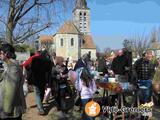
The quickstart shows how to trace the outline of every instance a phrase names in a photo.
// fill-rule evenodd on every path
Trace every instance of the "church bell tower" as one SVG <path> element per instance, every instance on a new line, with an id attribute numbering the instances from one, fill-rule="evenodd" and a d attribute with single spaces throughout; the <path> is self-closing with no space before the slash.
<path id="1" fill-rule="evenodd" d="M 81 32 L 87 35 L 90 35 L 90 10 L 87 6 L 87 4 L 86 0 L 77 0 L 75 6 L 74 10 L 73 11 L 73 19 L 74 23 L 79 30 Z"/>

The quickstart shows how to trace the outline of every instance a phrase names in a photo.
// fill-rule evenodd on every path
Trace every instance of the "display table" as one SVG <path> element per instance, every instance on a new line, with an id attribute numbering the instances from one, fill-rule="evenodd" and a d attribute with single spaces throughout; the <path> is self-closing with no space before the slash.
<path id="1" fill-rule="evenodd" d="M 116 93 L 118 97 L 118 98 L 117 102 L 116 107 L 119 108 L 119 109 L 124 107 L 124 99 L 127 95 L 131 95 L 133 99 L 132 100 L 132 105 L 131 103 L 130 107 L 134 107 L 136 105 L 134 104 L 135 102 L 138 106 L 139 102 L 139 99 L 137 95 L 136 88 L 137 87 L 132 86 L 132 90 L 131 88 L 129 89 L 123 89 L 121 84 L 120 83 L 116 83 L 100 82 L 96 82 L 96 85 L 101 88 L 104 89 L 103 97 L 108 97 L 109 99 L 108 94 L 108 92 L 111 91 Z M 125 119 L 125 112 L 121 112 L 121 114 L 117 115 L 119 114 L 115 113 L 113 115 L 113 119 L 121 118 L 123 120 Z"/>

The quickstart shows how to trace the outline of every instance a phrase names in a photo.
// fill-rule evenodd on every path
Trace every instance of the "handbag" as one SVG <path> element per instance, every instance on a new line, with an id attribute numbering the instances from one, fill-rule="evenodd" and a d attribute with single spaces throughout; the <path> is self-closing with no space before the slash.
<path id="1" fill-rule="evenodd" d="M 62 111 L 66 111 L 72 109 L 74 106 L 74 98 L 72 97 L 68 97 L 70 98 L 65 98 L 61 99 L 61 109 Z"/>
<path id="2" fill-rule="evenodd" d="M 44 101 L 48 101 L 51 93 L 51 88 L 49 87 L 47 87 L 45 91 L 44 100 Z"/>

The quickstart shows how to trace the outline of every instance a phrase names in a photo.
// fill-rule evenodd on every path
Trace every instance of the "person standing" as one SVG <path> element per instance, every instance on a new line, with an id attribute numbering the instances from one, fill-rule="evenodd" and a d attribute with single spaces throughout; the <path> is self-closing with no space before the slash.
<path id="1" fill-rule="evenodd" d="M 34 89 L 35 97 L 36 102 L 38 110 L 39 110 L 38 114 L 41 115 L 45 115 L 45 111 L 43 105 L 43 101 L 45 92 L 45 88 L 49 78 L 50 67 L 50 63 L 51 63 L 46 52 L 47 51 L 38 51 L 36 54 L 31 57 L 26 61 L 25 62 L 23 65 L 25 68 L 29 68 L 31 73 L 30 79 L 32 80 L 29 80 Z"/>
<path id="2" fill-rule="evenodd" d="M 87 70 L 84 68 L 81 73 L 80 76 L 79 84 L 77 88 L 76 88 L 80 93 L 81 100 L 82 104 L 82 108 L 83 112 L 82 115 L 82 119 L 87 120 L 94 120 L 94 118 L 90 117 L 85 114 L 85 106 L 89 100 L 90 100 L 94 97 L 93 96 L 97 89 L 97 87 L 95 83 L 94 79 L 92 79 L 90 75 L 89 75 Z"/>
<path id="3" fill-rule="evenodd" d="M 75 86 L 77 86 L 78 88 L 80 76 L 80 72 L 85 68 L 88 73 L 88 75 L 92 75 L 90 73 L 90 68 L 89 61 L 90 63 L 90 58 L 88 54 L 89 53 L 85 53 L 80 59 L 79 58 L 75 65 L 74 70 L 74 72 L 75 70 L 78 76 L 76 81 L 75 82 Z"/>
<path id="4" fill-rule="evenodd" d="M 57 108 L 58 110 L 62 110 L 63 113 L 64 111 L 62 107 L 62 100 L 67 96 L 65 96 L 67 92 L 69 93 L 67 89 L 67 84 L 68 70 L 66 66 L 64 65 L 63 61 L 64 61 L 63 57 L 57 57 L 56 60 L 56 64 L 52 69 L 52 77 L 55 82 L 56 85 L 54 86 L 57 87 L 56 91 L 53 92 L 56 92 L 56 96 L 55 97 L 57 104 Z"/>
<path id="5" fill-rule="evenodd" d="M 143 96 L 143 98 L 142 102 L 145 103 L 150 102 L 151 98 L 152 88 L 152 81 L 155 70 L 154 65 L 151 61 L 153 57 L 152 52 L 153 51 L 148 51 L 144 53 L 142 57 L 142 58 L 139 59 L 135 62 L 134 67 L 135 72 L 138 80 L 139 85 L 144 87 L 142 92 Z"/>
<path id="6" fill-rule="evenodd" d="M 90 67 L 89 69 L 90 65 L 89 67 L 90 57 L 88 53 L 84 53 L 86 54 L 82 55 L 82 57 L 78 59 L 78 60 L 75 65 L 74 70 L 77 74 L 77 78 L 75 82 L 74 83 L 75 88 L 78 89 L 80 82 L 79 83 L 80 79 L 80 73 L 81 73 L 83 69 L 87 69 L 86 70 L 88 73 L 88 75 L 92 75 L 90 73 Z M 81 103 L 81 99 L 80 94 L 81 93 L 77 92 L 77 98 L 75 102 L 75 105 L 78 106 L 79 106 L 79 110 L 77 111 L 81 111 L 81 105 L 80 107 Z"/>
<path id="7" fill-rule="evenodd" d="M 111 69 L 112 69 L 114 74 L 116 78 L 119 82 L 127 82 L 128 81 L 127 77 L 128 78 L 127 74 L 125 73 L 127 73 L 127 69 L 125 68 L 128 68 L 128 64 L 126 63 L 128 63 L 126 58 L 124 54 L 124 52 L 121 48 L 117 53 L 117 56 L 113 59 Z"/>
<path id="8" fill-rule="evenodd" d="M 0 119 L 5 120 L 22 120 L 22 114 L 25 113 L 26 107 L 25 97 L 24 94 L 23 89 L 23 85 L 24 81 L 21 67 L 15 59 L 16 57 L 14 48 L 9 44 L 2 44 L 2 46 L 0 52 L 0 59 L 6 64 L 6 68 L 3 73 L 0 80 L 0 103 L 1 101 L 0 110 Z"/>
<path id="9" fill-rule="evenodd" d="M 48 75 L 50 71 L 50 60 L 47 55 L 46 57 L 44 53 L 42 52 L 44 51 L 41 51 L 40 56 L 35 57 L 32 61 L 31 65 L 31 69 L 33 76 L 33 83 L 35 95 L 36 103 L 39 111 L 38 114 L 41 115 L 45 115 L 45 111 L 43 106 L 43 102 L 42 104 L 44 97 L 46 85 L 48 81 L 49 77 L 49 75 Z"/>

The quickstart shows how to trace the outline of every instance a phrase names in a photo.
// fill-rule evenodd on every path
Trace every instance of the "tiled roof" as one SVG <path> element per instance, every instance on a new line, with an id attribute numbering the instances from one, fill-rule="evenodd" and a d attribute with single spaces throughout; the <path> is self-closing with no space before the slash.
<path id="1" fill-rule="evenodd" d="M 75 9 L 88 9 L 86 0 L 77 0 L 76 2 Z"/>
<path id="2" fill-rule="evenodd" d="M 83 49 L 96 49 L 96 46 L 93 41 L 92 36 L 88 35 L 84 35 L 83 38 L 84 42 L 83 40 L 83 45 L 80 47 Z"/>
<path id="3" fill-rule="evenodd" d="M 65 22 L 63 26 L 59 29 L 58 34 L 79 34 L 80 32 L 79 31 L 73 23 L 74 22 Z"/>
<path id="4" fill-rule="evenodd" d="M 160 42 L 157 41 L 152 43 L 151 42 L 150 49 L 160 49 Z"/>
<path id="5" fill-rule="evenodd" d="M 54 36 L 49 36 L 43 35 L 39 37 L 39 41 L 42 43 L 43 42 L 52 42 L 54 40 L 53 37 Z"/>

